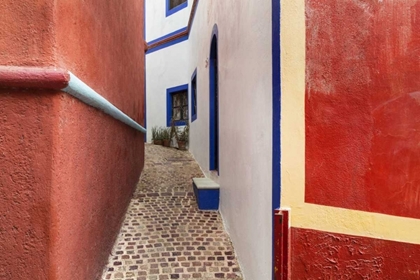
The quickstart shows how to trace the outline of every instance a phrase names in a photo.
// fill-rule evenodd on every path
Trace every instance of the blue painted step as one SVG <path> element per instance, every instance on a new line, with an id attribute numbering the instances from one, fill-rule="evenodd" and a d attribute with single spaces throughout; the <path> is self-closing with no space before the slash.
<path id="1" fill-rule="evenodd" d="M 193 178 L 193 187 L 199 210 L 218 210 L 219 206 L 220 186 L 209 178 Z"/>

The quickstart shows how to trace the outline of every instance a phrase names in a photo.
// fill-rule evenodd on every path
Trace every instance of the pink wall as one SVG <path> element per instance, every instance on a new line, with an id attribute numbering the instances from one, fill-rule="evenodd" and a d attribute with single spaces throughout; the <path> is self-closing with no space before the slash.
<path id="1" fill-rule="evenodd" d="M 143 167 L 144 153 L 144 135 L 64 93 L 53 91 L 27 90 L 21 91 L 5 89 L 0 92 L 0 189 L 0 247 L 3 253 L 0 259 L 0 279 L 97 279 L 100 275 L 119 229 L 125 211 Z M 0 49 L 11 50 L 0 54 L 0 65 L 56 66 L 71 71 L 99 93 L 136 121 L 143 125 L 144 107 L 144 75 L 143 2 L 131 0 L 121 2 L 88 1 L 8 1 L 0 3 L 0 13 L 5 16 L 6 24 L 0 26 Z"/>

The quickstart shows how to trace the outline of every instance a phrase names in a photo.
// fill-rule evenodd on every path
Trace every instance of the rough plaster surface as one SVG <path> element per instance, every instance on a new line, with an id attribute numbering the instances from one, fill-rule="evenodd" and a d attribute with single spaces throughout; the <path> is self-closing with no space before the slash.
<path id="1" fill-rule="evenodd" d="M 407 217 L 420 218 L 420 150 L 418 144 L 420 137 L 417 131 L 420 121 L 417 113 L 419 109 L 420 39 L 420 1 L 381 1 L 373 2 L 345 1 L 339 5 L 332 1 L 317 1 L 307 0 L 306 5 L 306 57 L 306 202 Z"/>
<path id="2" fill-rule="evenodd" d="M 2 191 L 0 195 L 0 248 L 2 252 L 0 259 L 0 278 L 11 279 L 98 279 L 117 233 L 130 198 L 143 166 L 144 150 L 143 142 L 144 136 L 125 125 L 63 93 L 30 90 L 23 92 L 0 91 L 0 118 L 2 123 L 0 133 L 0 187 Z M 7 1 L 0 4 L 2 18 L 7 22 L 0 27 L 0 49 L 8 50 L 0 53 L 0 65 L 50 65 L 71 71 L 141 125 L 144 120 L 144 83 L 143 2 L 134 0 L 121 3 L 94 1 Z"/>
<path id="3" fill-rule="evenodd" d="M 102 267 L 105 263 L 132 193 L 137 182 L 143 165 L 144 152 L 143 135 L 123 124 L 63 94 L 59 101 L 60 120 L 56 137 L 54 169 L 54 187 L 52 195 L 53 208 L 55 215 L 53 219 L 55 231 L 53 246 L 52 262 L 56 279 L 94 279 L 99 277 Z M 144 82 L 143 1 L 110 2 L 96 1 L 90 2 L 69 0 L 56 2 L 56 24 L 58 65 L 71 71 L 129 116 L 142 125 L 144 117 Z"/>
<path id="4" fill-rule="evenodd" d="M 291 264 L 292 268 L 291 279 L 376 279 L 385 280 L 400 279 L 409 280 L 419 279 L 420 275 L 420 261 L 418 257 L 420 254 L 420 246 L 418 245 L 361 237 L 296 228 L 292 228 L 291 233 L 291 244 L 293 248 L 291 255 Z"/>
<path id="5" fill-rule="evenodd" d="M 51 198 L 53 216 L 52 221 L 51 267 L 52 279 L 97 279 L 100 275 L 120 226 L 124 214 L 139 177 L 143 164 L 143 135 L 124 125 L 108 116 L 73 99 L 64 93 L 59 100 L 59 122 L 54 141 L 53 188 Z"/>
<path id="6" fill-rule="evenodd" d="M 120 3 L 97 1 L 86 2 L 81 0 L 64 0 L 58 1 L 55 9 L 57 42 L 57 65 L 70 71 L 103 96 L 130 117 L 139 123 L 143 125 L 144 111 L 143 101 L 144 83 L 144 72 L 143 1 L 124 1 Z"/>
<path id="7" fill-rule="evenodd" d="M 52 178 L 52 154 L 53 136 L 56 118 L 58 117 L 55 106 L 51 102 L 53 93 L 43 92 L 36 93 L 16 91 L 0 90 L 0 97 L 0 234 L 0 279 L 47 279 L 49 268 L 49 254 L 51 208 L 50 201 Z"/>
<path id="8" fill-rule="evenodd" d="M 53 28 L 54 1 L 44 0 L 23 0 L 19 1 L 11 0 L 2 0 L 0 3 L 0 17 L 1 21 L 0 28 L 0 65 L 29 66 L 33 66 L 54 65 L 54 26 Z"/>

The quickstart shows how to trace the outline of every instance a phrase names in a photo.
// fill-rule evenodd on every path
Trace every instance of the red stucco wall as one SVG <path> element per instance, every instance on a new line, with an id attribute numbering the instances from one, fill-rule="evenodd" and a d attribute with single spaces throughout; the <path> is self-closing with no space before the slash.
<path id="1" fill-rule="evenodd" d="M 0 252 L 0 279 L 47 279 L 49 267 L 48 245 L 50 240 L 49 235 L 50 207 L 52 152 L 50 148 L 53 144 L 54 118 L 58 116 L 52 103 L 53 93 L 43 91 L 31 92 L 15 90 L 0 89 Z M 25 0 L 19 1 L 5 0 L 0 2 L 0 65 L 54 65 L 52 29 L 53 6 L 51 1 L 41 0 Z"/>
<path id="2" fill-rule="evenodd" d="M 57 229 L 53 238 L 53 251 L 52 258 L 54 279 L 95 279 L 99 274 L 108 256 L 121 223 L 121 219 L 138 179 L 143 165 L 144 135 L 97 111 L 63 94 L 58 103 L 62 125 L 56 133 L 54 172 L 53 209 L 56 214 L 53 220 Z M 144 93 L 143 2 L 132 0 L 123 2 L 69 0 L 57 2 L 56 15 L 57 62 L 60 67 L 68 69 L 123 111 L 138 122 L 143 123 Z"/>
<path id="3" fill-rule="evenodd" d="M 128 115 L 141 123 L 144 113 L 143 99 L 144 69 L 144 43 L 143 34 L 144 30 L 143 15 L 144 2 L 133 0 L 114 2 L 104 1 L 62 0 L 57 2 L 55 13 L 56 22 L 57 56 L 57 65 L 71 71 Z"/>
<path id="4" fill-rule="evenodd" d="M 143 166 L 144 154 L 144 135 L 100 112 L 63 93 L 51 91 L 30 90 L 16 91 L 5 89 L 0 92 L 0 242 L 0 279 L 98 279 L 111 249 L 127 206 Z M 106 2 L 102 1 L 7 1 L 0 2 L 0 12 L 6 21 L 0 25 L 0 50 L 0 65 L 23 65 L 40 66 L 49 65 L 69 70 L 135 120 L 143 125 L 144 99 L 143 1 Z"/>
<path id="5" fill-rule="evenodd" d="M 35 66 L 54 65 L 54 46 L 53 27 L 54 1 L 48 0 L 2 0 L 0 3 L 0 13 L 1 17 L 0 32 L 0 65 L 13 65 L 17 66 L 26 65 Z"/>
<path id="6" fill-rule="evenodd" d="M 398 279 L 405 280 L 414 280 L 420 278 L 420 274 L 419 270 L 420 266 L 420 245 L 409 244 L 378 239 L 368 238 L 296 228 L 292 228 L 291 233 L 291 243 L 295 253 L 291 255 L 292 279 L 363 279 L 394 280 Z"/>
<path id="7" fill-rule="evenodd" d="M 306 202 L 415 218 L 420 218 L 420 135 L 417 131 L 420 126 L 420 98 L 420 1 L 361 1 L 348 0 L 340 2 L 329 0 L 306 0 L 307 49 L 306 84 Z"/>
<path id="8" fill-rule="evenodd" d="M 143 163 L 143 135 L 92 108 L 71 99 L 63 95 L 59 106 L 61 126 L 55 135 L 53 175 L 52 204 L 52 217 L 51 268 L 51 279 L 96 279 L 107 259 L 119 229 L 120 223 L 140 174 Z"/>
<path id="9" fill-rule="evenodd" d="M 27 92 L 4 90 L 0 90 L 0 229 L 0 279 L 47 279 L 49 264 L 48 247 L 50 240 L 50 199 L 52 180 L 52 149 L 55 117 L 58 117 L 51 102 L 52 93 L 40 92 Z"/>
<path id="10" fill-rule="evenodd" d="M 420 1 L 360 1 L 306 0 L 306 85 L 305 108 L 306 144 L 305 201 L 309 203 L 420 219 L 420 135 L 417 131 L 420 127 L 420 78 Z M 296 228 L 291 229 L 291 263 L 292 279 L 419 279 L 420 257 L 420 246 L 406 243 L 383 240 L 378 235 L 373 238 L 360 237 Z M 346 230 L 346 221 L 334 221 Z M 401 232 L 407 229 L 397 228 Z M 369 235 L 368 231 L 360 235 Z"/>

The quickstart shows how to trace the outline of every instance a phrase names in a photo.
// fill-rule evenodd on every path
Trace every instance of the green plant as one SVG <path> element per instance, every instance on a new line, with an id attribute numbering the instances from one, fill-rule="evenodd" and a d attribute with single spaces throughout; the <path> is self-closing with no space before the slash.
<path id="1" fill-rule="evenodd" d="M 163 128 L 161 127 L 157 127 L 155 133 L 154 140 L 158 140 L 157 141 L 163 140 L 163 130 L 162 132 Z M 153 131 L 151 132 L 153 133 Z M 151 135 L 153 136 L 153 134 Z"/>
<path id="2" fill-rule="evenodd" d="M 152 127 L 152 138 L 153 142 L 155 140 L 160 140 L 158 139 L 159 135 L 158 137 L 159 133 L 159 128 L 157 126 L 153 126 L 155 127 Z"/>
<path id="3" fill-rule="evenodd" d="M 167 128 L 163 127 L 162 129 L 161 127 L 161 134 L 162 140 L 170 140 L 171 128 Z"/>
<path id="4" fill-rule="evenodd" d="M 158 134 L 159 140 L 163 140 L 164 139 L 165 131 L 164 133 L 165 128 L 163 127 L 159 127 L 159 131 Z"/>

